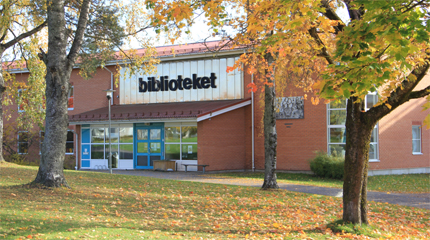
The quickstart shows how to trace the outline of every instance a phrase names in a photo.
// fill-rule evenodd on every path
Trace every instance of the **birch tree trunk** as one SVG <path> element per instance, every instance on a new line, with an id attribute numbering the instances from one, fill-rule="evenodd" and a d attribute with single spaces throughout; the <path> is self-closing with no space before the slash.
<path id="1" fill-rule="evenodd" d="M 273 75 L 268 79 L 268 83 L 273 85 L 266 85 L 264 99 L 265 97 L 264 120 L 264 133 L 265 141 L 264 139 L 265 153 L 265 175 L 263 184 L 262 189 L 279 189 L 275 172 L 276 168 L 277 146 L 277 141 L 276 122 L 274 106 L 275 104 L 275 89 Z M 273 58 L 269 53 L 266 58 L 268 61 L 269 65 L 273 62 Z"/>

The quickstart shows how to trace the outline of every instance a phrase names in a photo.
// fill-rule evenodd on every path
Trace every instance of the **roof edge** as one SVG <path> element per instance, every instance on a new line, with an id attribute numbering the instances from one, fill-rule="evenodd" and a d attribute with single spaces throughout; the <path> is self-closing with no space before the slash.
<path id="1" fill-rule="evenodd" d="M 197 115 L 197 122 L 203 121 L 204 120 L 209 119 L 212 117 L 220 115 L 237 109 L 251 104 L 252 103 L 252 99 L 251 98 L 247 98 L 240 102 L 228 105 L 214 110 L 210 112 L 204 113 Z"/>

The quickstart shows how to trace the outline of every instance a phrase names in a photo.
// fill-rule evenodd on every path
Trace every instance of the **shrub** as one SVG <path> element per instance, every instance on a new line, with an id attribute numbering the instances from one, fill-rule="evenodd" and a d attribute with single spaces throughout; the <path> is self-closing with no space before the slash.
<path id="1" fill-rule="evenodd" d="M 313 173 L 318 176 L 327 178 L 342 179 L 343 179 L 344 171 L 344 157 L 337 156 L 336 153 L 331 155 L 328 155 L 327 153 L 320 151 L 321 152 L 317 152 L 315 158 L 314 157 L 311 161 L 310 159 L 310 167 Z"/>

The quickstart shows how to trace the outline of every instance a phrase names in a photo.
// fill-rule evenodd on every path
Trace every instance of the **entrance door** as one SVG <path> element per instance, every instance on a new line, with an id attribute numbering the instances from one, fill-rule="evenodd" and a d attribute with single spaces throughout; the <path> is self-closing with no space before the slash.
<path id="1" fill-rule="evenodd" d="M 164 159 L 164 154 L 163 133 L 163 127 L 156 126 L 140 127 L 140 126 L 136 128 L 135 137 L 136 135 L 135 150 L 136 155 L 135 164 L 135 169 L 153 169 L 153 160 L 160 160 Z"/>

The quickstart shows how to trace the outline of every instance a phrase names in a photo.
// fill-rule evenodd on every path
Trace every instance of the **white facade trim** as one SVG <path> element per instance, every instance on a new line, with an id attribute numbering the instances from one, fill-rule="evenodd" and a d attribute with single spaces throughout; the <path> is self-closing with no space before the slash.
<path id="1" fill-rule="evenodd" d="M 368 176 L 385 175 L 391 175 L 410 174 L 419 174 L 430 173 L 430 167 L 424 167 L 420 168 L 413 168 L 395 169 L 391 169 L 373 170 L 369 170 L 368 172 Z"/>
<path id="2" fill-rule="evenodd" d="M 231 111 L 245 106 L 250 105 L 252 101 L 251 100 L 247 100 L 249 101 L 242 102 L 232 106 L 216 111 L 208 113 L 204 115 L 197 118 L 197 122 L 203 121 L 204 120 L 209 119 L 212 117 L 220 115 Z"/>

